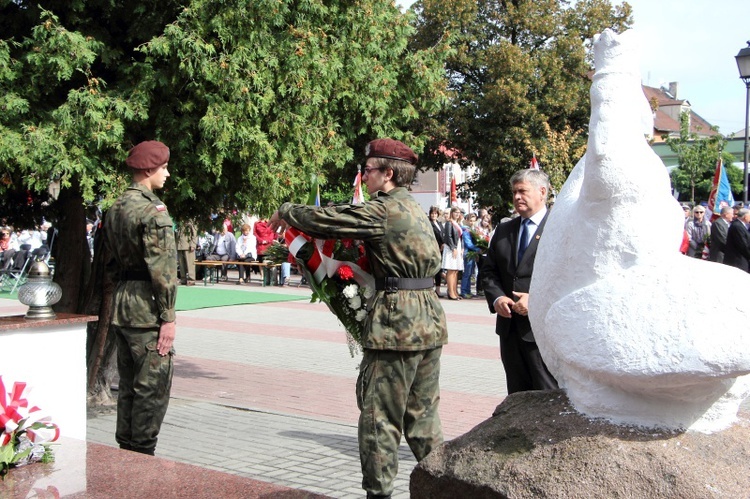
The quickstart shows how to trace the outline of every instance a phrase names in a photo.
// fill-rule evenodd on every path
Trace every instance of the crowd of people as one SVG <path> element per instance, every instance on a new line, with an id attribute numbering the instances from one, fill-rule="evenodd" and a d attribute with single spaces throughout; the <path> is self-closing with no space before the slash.
<path id="1" fill-rule="evenodd" d="M 429 208 L 428 215 L 436 242 L 442 257 L 441 270 L 435 277 L 435 291 L 438 297 L 453 300 L 469 299 L 482 295 L 482 287 L 478 276 L 493 230 L 492 219 L 487 209 L 481 209 L 474 213 L 465 213 L 459 208 L 454 206 L 442 212 L 436 205 Z M 446 287 L 446 294 L 441 294 L 441 288 L 444 283 Z M 472 285 L 476 286 L 473 294 Z"/>
<path id="2" fill-rule="evenodd" d="M 193 286 L 196 279 L 202 279 L 203 269 L 196 269 L 195 260 L 224 262 L 263 263 L 267 258 L 267 251 L 275 241 L 283 242 L 283 235 L 271 231 L 267 219 L 247 216 L 237 232 L 229 218 L 225 219 L 219 229 L 211 232 L 198 233 L 194 224 L 190 222 L 177 225 L 176 232 L 180 279 L 182 285 Z M 280 265 L 280 274 L 276 274 L 275 269 L 263 273 L 264 285 L 277 284 L 281 286 L 290 285 L 291 263 L 286 261 Z M 261 266 L 237 265 L 239 276 L 236 284 L 241 285 L 250 282 L 251 272 L 261 273 Z M 227 275 L 230 264 L 221 266 L 220 280 L 228 281 Z"/>
<path id="3" fill-rule="evenodd" d="M 3 271 L 16 270 L 21 270 L 30 258 L 44 258 L 49 252 L 56 233 L 49 222 L 45 222 L 30 229 L 16 230 L 11 226 L 3 224 L 0 228 L 0 267 Z"/>
<path id="4" fill-rule="evenodd" d="M 684 234 L 682 246 L 680 251 L 690 257 L 699 258 L 732 266 L 750 272 L 750 210 L 740 202 L 731 207 L 723 206 L 713 221 L 705 203 L 700 203 L 692 207 L 686 203 L 682 205 L 685 217 Z"/>

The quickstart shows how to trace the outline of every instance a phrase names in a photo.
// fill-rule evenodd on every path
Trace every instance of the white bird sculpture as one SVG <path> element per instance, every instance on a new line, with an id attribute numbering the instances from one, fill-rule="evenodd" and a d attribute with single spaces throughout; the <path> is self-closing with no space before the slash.
<path id="1" fill-rule="evenodd" d="M 685 215 L 672 195 L 668 173 L 643 136 L 653 130 L 653 114 L 642 91 L 638 61 L 638 45 L 632 30 L 619 35 L 608 29 L 594 40 L 595 70 L 591 92 L 591 112 L 587 153 L 577 164 L 555 201 L 538 247 L 530 293 L 529 316 L 543 358 L 577 410 L 589 416 L 606 418 L 614 422 L 712 433 L 732 425 L 742 400 L 750 393 L 750 286 L 750 275 L 732 267 L 686 257 L 679 253 Z"/>

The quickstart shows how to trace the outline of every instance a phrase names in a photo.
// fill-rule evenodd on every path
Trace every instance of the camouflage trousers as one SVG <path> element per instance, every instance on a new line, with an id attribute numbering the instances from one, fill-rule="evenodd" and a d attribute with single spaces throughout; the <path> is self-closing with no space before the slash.
<path id="1" fill-rule="evenodd" d="M 363 489 L 373 495 L 390 495 L 393 490 L 393 481 L 398 472 L 398 450 L 402 434 L 419 462 L 443 441 L 441 422 L 438 414 L 440 361 L 442 347 L 433 349 L 421 351 L 401 351 L 365 349 L 357 384 L 357 400 L 360 411 L 358 430 L 359 447 L 363 479 Z"/>
<path id="2" fill-rule="evenodd" d="M 159 355 L 156 348 L 159 334 L 159 328 L 129 328 L 114 326 L 116 335 L 119 383 L 117 409 L 116 440 L 122 448 L 153 455 L 162 422 L 166 413 L 169 401 L 173 372 L 173 360 L 174 350 L 164 357 Z"/>

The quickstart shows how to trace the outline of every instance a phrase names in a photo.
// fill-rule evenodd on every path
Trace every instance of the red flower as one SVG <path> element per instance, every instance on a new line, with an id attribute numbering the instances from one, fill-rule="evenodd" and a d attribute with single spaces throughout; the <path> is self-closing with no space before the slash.
<path id="1" fill-rule="evenodd" d="M 349 249 L 353 247 L 354 245 L 354 241 L 351 239 L 342 239 L 341 242 L 342 246 L 346 249 Z"/>
<path id="2" fill-rule="evenodd" d="M 343 266 L 339 267 L 337 271 L 339 278 L 346 281 L 354 278 L 354 273 L 351 267 L 347 265 L 341 265 Z"/>
<path id="3" fill-rule="evenodd" d="M 324 241 L 323 248 L 323 254 L 329 256 L 333 254 L 333 251 L 335 247 L 336 240 L 329 239 Z"/>

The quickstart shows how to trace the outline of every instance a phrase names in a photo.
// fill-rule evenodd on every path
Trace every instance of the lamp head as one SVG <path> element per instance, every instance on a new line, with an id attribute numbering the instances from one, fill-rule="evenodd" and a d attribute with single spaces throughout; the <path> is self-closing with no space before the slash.
<path id="1" fill-rule="evenodd" d="M 735 56 L 740 76 L 740 78 L 747 84 L 745 85 L 750 85 L 750 41 L 747 41 L 748 47 L 742 48 L 736 56 Z"/>

